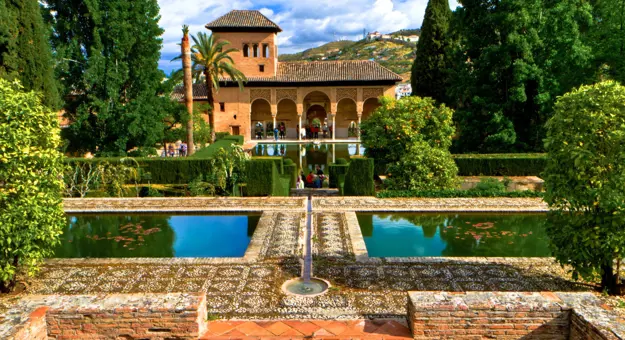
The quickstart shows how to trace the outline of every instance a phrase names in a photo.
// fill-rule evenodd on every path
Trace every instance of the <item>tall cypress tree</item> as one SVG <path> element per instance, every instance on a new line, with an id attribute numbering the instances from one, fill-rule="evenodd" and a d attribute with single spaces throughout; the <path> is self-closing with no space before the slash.
<path id="1" fill-rule="evenodd" d="M 445 102 L 446 95 L 447 75 L 447 70 L 450 65 L 450 59 L 447 55 L 451 40 L 448 33 L 452 13 L 449 7 L 448 0 L 429 0 L 426 10 L 424 20 L 421 29 L 421 35 L 417 44 L 416 57 L 412 69 L 411 79 L 413 95 L 424 97 L 431 97 L 440 102 Z"/>
<path id="2" fill-rule="evenodd" d="M 56 81 L 54 77 L 52 58 L 49 42 L 49 31 L 44 22 L 42 15 L 42 10 L 37 0 L 0 0 L 0 77 L 10 80 L 19 79 L 26 90 L 32 90 L 40 92 L 42 96 L 42 102 L 52 108 L 58 108 L 60 104 Z"/>
<path id="3" fill-rule="evenodd" d="M 64 94 L 71 98 L 66 105 L 66 111 L 72 123 L 69 128 L 64 130 L 64 135 L 70 142 L 69 151 L 88 151 L 104 155 L 122 155 L 136 147 L 151 147 L 163 139 L 165 127 L 164 118 L 174 110 L 178 110 L 178 105 L 162 95 L 165 91 L 161 82 L 165 75 L 158 68 L 163 30 L 158 26 L 159 8 L 156 0 L 52 0 L 47 3 L 56 14 L 52 18 L 54 29 L 53 44 L 61 62 L 57 67 L 63 86 Z"/>

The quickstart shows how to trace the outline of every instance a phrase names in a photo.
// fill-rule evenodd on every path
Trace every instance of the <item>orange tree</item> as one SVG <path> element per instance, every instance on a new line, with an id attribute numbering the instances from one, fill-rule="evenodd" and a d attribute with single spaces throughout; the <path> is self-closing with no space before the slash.
<path id="1" fill-rule="evenodd" d="M 619 266 L 625 252 L 625 88 L 612 80 L 593 85 L 583 86 L 564 95 L 556 102 L 554 115 L 547 123 L 547 137 L 544 144 L 549 157 L 543 175 L 546 191 L 544 198 L 550 207 L 548 231 L 551 241 L 554 255 L 561 264 L 571 266 L 574 278 L 592 279 L 600 274 L 602 288 L 610 293 L 617 292 Z"/>

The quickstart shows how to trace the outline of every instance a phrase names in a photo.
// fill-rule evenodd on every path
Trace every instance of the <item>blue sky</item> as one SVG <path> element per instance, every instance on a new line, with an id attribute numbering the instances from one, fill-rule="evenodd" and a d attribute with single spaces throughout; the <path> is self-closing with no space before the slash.
<path id="1" fill-rule="evenodd" d="M 271 20 L 277 23 L 284 30 L 278 36 L 279 54 L 297 52 L 338 39 L 358 40 L 362 37 L 363 31 L 378 31 L 387 33 L 403 29 L 420 27 L 424 16 L 427 0 L 225 0 L 158 0 L 161 10 L 161 18 L 160 25 L 164 28 L 162 56 L 158 66 L 167 73 L 174 69 L 180 68 L 180 62 L 170 62 L 180 51 L 181 26 L 188 23 L 192 34 L 205 30 L 204 25 L 233 9 L 258 9 Z M 449 0 L 452 9 L 458 5 L 456 0 Z"/>

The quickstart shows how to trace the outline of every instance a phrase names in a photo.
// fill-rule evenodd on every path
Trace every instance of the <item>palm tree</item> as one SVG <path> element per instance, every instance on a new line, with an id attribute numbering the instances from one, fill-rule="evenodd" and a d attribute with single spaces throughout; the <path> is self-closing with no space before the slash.
<path id="1" fill-rule="evenodd" d="M 193 91 L 192 72 L 191 51 L 188 33 L 189 32 L 188 25 L 183 25 L 182 31 L 183 35 L 181 44 L 182 60 L 184 76 L 183 79 L 185 98 L 185 103 L 189 116 L 187 123 L 187 145 L 188 143 L 187 151 L 189 156 L 193 154 L 195 150 L 193 135 L 194 124 L 193 119 Z"/>
<path id="2" fill-rule="evenodd" d="M 247 80 L 245 76 L 242 72 L 235 68 L 234 62 L 229 54 L 238 51 L 234 48 L 226 49 L 223 48 L 231 44 L 226 40 L 216 41 L 215 36 L 200 32 L 196 37 L 192 36 L 194 43 L 191 49 L 192 53 L 191 58 L 193 63 L 192 68 L 193 73 L 198 82 L 202 79 L 205 81 L 207 90 L 207 100 L 212 109 L 214 102 L 214 91 L 220 90 L 220 77 L 227 78 L 228 81 L 233 81 L 237 82 L 240 89 L 243 90 L 243 85 Z M 211 143 L 215 142 L 215 123 L 214 118 L 215 112 L 214 107 L 209 117 L 209 123 L 211 130 Z"/>

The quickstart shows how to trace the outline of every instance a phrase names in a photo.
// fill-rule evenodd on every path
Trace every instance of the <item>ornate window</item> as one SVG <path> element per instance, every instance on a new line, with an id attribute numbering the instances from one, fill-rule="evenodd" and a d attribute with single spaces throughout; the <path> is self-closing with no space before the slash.
<path id="1" fill-rule="evenodd" d="M 243 47 L 243 56 L 245 57 L 249 57 L 249 46 L 248 44 L 244 44 Z"/>
<path id="2" fill-rule="evenodd" d="M 256 44 L 254 44 L 253 47 L 253 57 L 255 58 L 259 57 L 259 46 Z"/>

